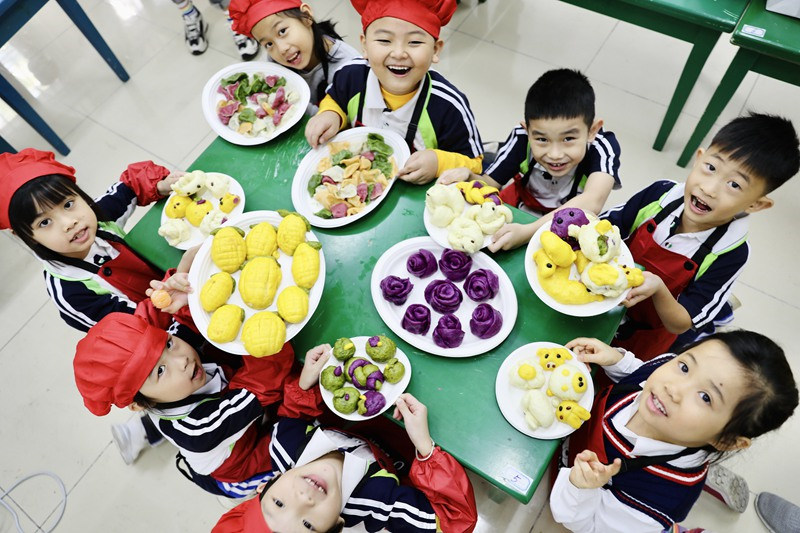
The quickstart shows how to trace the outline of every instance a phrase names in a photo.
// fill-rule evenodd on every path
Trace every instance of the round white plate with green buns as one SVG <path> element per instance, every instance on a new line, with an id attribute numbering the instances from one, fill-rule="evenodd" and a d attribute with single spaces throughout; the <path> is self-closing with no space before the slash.
<path id="1" fill-rule="evenodd" d="M 390 130 L 367 127 L 356 127 L 340 132 L 327 143 L 309 151 L 301 161 L 294 176 L 291 192 L 292 203 L 297 212 L 305 216 L 312 226 L 323 228 L 341 227 L 361 219 L 376 209 L 388 195 L 389 191 L 397 180 L 397 173 L 405 164 L 410 155 L 409 147 L 401 136 Z M 355 170 L 352 176 L 344 177 L 347 171 L 339 164 L 333 165 L 342 150 L 349 150 L 354 157 L 368 152 L 379 156 L 382 151 L 386 159 L 382 164 L 391 175 L 381 171 L 388 181 L 387 185 L 376 184 L 370 174 L 373 169 L 371 160 L 369 169 Z M 314 197 L 317 193 L 328 204 L 339 207 L 330 209 Z M 338 217 L 343 208 L 356 212 Z M 375 192 L 378 185 L 382 188 L 380 194 Z M 387 155 L 387 145 L 393 153 Z M 378 134 L 382 139 L 371 139 Z M 369 150 L 371 145 L 377 150 Z M 323 172 L 331 176 L 322 176 Z"/>

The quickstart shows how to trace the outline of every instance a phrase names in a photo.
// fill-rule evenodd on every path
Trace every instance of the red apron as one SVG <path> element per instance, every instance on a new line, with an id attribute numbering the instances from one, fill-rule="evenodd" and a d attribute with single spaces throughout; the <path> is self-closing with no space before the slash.
<path id="1" fill-rule="evenodd" d="M 499 194 L 500 199 L 504 202 L 518 208 L 521 204 L 531 210 L 545 214 L 549 213 L 561 207 L 560 205 L 553 207 L 547 207 L 542 205 L 527 187 L 535 162 L 530 160 L 529 168 L 525 173 L 519 172 L 513 178 L 513 183 L 509 186 L 502 189 Z M 575 175 L 569 195 L 562 199 L 561 203 L 576 196 L 580 180 Z"/>

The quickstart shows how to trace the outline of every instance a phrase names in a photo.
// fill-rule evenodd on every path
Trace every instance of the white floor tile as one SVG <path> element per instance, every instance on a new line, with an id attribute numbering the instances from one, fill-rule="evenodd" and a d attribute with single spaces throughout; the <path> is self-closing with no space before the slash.
<path id="1" fill-rule="evenodd" d="M 0 254 L 3 258 L 3 265 L 2 269 L 5 281 L 0 289 L 0 321 L 4 325 L 0 331 L 0 349 L 8 343 L 28 322 L 43 305 L 49 300 L 42 277 L 35 274 L 40 268 L 40 263 L 30 251 L 8 232 L 3 232 L 0 236 Z"/>
<path id="2" fill-rule="evenodd" d="M 33 521 L 17 503 L 13 498 L 14 492 L 10 495 L 2 500 L 16 513 L 21 529 L 27 533 L 40 531 L 38 527 Z M 14 518 L 11 512 L 3 506 L 0 506 L 0 533 L 17 533 L 17 530 Z M 0 486 L 0 492 L 5 491 L 4 487 Z M 14 480 L 9 480 L 12 485 Z"/>

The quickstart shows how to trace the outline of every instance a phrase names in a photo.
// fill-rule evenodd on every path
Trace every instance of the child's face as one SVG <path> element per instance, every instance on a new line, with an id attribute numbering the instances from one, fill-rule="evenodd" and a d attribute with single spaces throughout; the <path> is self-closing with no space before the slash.
<path id="1" fill-rule="evenodd" d="M 166 403 L 183 400 L 205 385 L 207 376 L 203 368 L 198 354 L 189 344 L 177 337 L 170 335 L 161 356 L 139 391 L 144 396 L 157 403 Z"/>
<path id="2" fill-rule="evenodd" d="M 434 38 L 419 27 L 406 21 L 392 17 L 382 17 L 372 22 L 361 37 L 362 50 L 383 89 L 393 94 L 402 95 L 414 92 L 432 64 L 438 62 L 443 42 Z"/>
<path id="3" fill-rule="evenodd" d="M 53 251 L 72 258 L 81 259 L 86 257 L 95 239 L 97 230 L 97 217 L 87 202 L 77 195 L 65 199 L 60 204 L 48 209 L 42 209 L 31 225 L 33 238 L 39 243 Z"/>
<path id="4" fill-rule="evenodd" d="M 575 118 L 544 118 L 530 120 L 527 125 L 528 136 L 533 158 L 550 174 L 554 177 L 560 177 L 569 174 L 585 157 L 588 145 L 593 141 L 597 132 L 602 125 L 602 121 L 598 120 L 589 128 L 582 117 Z"/>
<path id="5" fill-rule="evenodd" d="M 757 176 L 724 153 L 712 146 L 706 151 L 698 149 L 696 160 L 686 181 L 684 197 L 684 209 L 681 223 L 684 231 L 701 231 L 725 224 L 741 213 L 752 213 L 772 206 L 772 200 L 764 196 L 766 183 L 763 179 Z"/>
<path id="6" fill-rule="evenodd" d="M 733 411 L 748 389 L 746 374 L 721 341 L 709 340 L 677 356 L 657 369 L 645 382 L 638 410 L 627 426 L 642 436 L 688 447 L 699 447 L 708 444 L 716 445 L 718 436 L 731 418 Z"/>
<path id="7" fill-rule="evenodd" d="M 341 484 L 342 470 L 341 454 L 336 457 L 331 453 L 303 466 L 291 469 L 281 475 L 266 491 L 261 501 L 261 508 L 265 520 L 273 531 L 290 532 L 326 531 L 338 522 L 342 504 Z"/>
<path id="8" fill-rule="evenodd" d="M 306 19 L 299 19 L 279 13 L 268 16 L 257 23 L 252 29 L 252 34 L 267 50 L 271 58 L 284 66 L 298 70 L 309 70 L 315 67 L 320 61 L 314 56 L 313 47 L 313 37 L 311 13 L 311 9 L 308 5 L 304 4 L 299 8 L 310 16 Z"/>

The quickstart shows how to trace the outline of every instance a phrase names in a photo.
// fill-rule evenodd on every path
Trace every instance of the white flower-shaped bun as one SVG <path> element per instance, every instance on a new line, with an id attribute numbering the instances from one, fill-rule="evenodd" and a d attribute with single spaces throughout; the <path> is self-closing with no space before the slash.
<path id="1" fill-rule="evenodd" d="M 509 372 L 509 380 L 512 385 L 518 388 L 525 389 L 537 389 L 544 385 L 545 379 L 545 371 L 537 361 L 535 357 L 528 357 L 520 360 L 512 366 Z"/>

